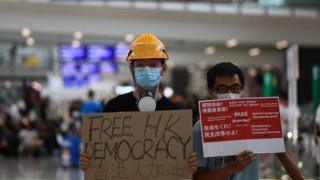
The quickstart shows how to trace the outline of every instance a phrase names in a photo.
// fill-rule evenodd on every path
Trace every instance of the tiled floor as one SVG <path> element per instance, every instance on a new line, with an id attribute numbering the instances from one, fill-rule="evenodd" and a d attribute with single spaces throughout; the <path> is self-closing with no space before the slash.
<path id="1" fill-rule="evenodd" d="M 83 173 L 78 169 L 68 169 L 60 167 L 58 163 L 58 159 L 52 158 L 54 157 L 36 159 L 32 158 L 6 158 L 0 157 L 0 180 L 83 180 Z"/>
<path id="2" fill-rule="evenodd" d="M 0 180 L 83 180 L 83 173 L 81 170 L 73 168 L 62 168 L 59 164 L 59 159 L 56 157 L 34 158 L 29 157 L 11 158 L 5 158 L 0 155 Z M 300 170 L 306 178 L 315 179 L 320 179 L 320 177 L 316 178 L 314 166 L 315 164 L 315 158 L 311 155 L 316 153 L 309 149 L 313 146 L 306 144 L 304 149 L 298 151 L 295 147 L 293 153 L 296 158 L 291 157 L 297 160 L 296 163 L 300 162 L 301 168 Z M 273 178 L 280 179 L 285 172 L 278 163 L 275 163 L 275 156 L 270 155 L 268 158 L 263 161 L 263 158 L 261 158 L 260 165 L 260 177 L 264 179 L 268 179 Z M 289 151 L 292 148 L 287 147 Z M 304 147 L 301 144 L 300 147 Z"/>

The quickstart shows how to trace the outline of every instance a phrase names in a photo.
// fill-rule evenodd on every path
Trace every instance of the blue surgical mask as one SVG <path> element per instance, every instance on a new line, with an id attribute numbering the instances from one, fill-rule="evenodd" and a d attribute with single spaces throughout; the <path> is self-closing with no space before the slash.
<path id="1" fill-rule="evenodd" d="M 134 74 L 136 83 L 140 85 L 142 87 L 147 90 L 151 90 L 159 84 L 160 80 L 160 74 L 161 68 L 155 68 L 145 67 L 143 68 L 134 68 Z"/>

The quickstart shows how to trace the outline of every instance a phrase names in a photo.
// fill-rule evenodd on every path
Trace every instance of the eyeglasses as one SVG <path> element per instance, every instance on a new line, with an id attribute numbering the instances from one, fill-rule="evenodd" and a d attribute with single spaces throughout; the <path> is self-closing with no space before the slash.
<path id="1" fill-rule="evenodd" d="M 230 86 L 222 85 L 218 85 L 213 89 L 218 93 L 228 93 L 229 91 L 229 90 L 233 93 L 237 93 L 235 94 L 241 93 L 242 89 L 241 85 L 239 84 L 234 84 Z"/>

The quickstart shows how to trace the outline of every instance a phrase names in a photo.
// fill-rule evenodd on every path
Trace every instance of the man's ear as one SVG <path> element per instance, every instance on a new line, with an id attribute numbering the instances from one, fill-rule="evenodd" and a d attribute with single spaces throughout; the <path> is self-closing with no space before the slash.
<path id="1" fill-rule="evenodd" d="M 162 68 L 160 72 L 160 75 L 163 76 L 167 69 L 167 65 L 166 64 L 162 64 Z"/>
<path id="2" fill-rule="evenodd" d="M 130 63 L 129 67 L 133 81 L 134 81 L 135 84 L 136 82 L 134 74 L 134 68 L 133 63 Z"/>
<path id="3" fill-rule="evenodd" d="M 130 62 L 129 66 L 130 70 L 132 67 L 132 70 L 134 66 L 133 62 Z"/>
<path id="4" fill-rule="evenodd" d="M 208 94 L 211 99 L 216 99 L 216 95 L 213 89 L 209 88 L 208 89 Z"/>
<path id="5" fill-rule="evenodd" d="M 129 67 L 130 71 L 132 74 L 132 76 L 134 72 L 134 68 L 133 63 L 130 63 Z"/>

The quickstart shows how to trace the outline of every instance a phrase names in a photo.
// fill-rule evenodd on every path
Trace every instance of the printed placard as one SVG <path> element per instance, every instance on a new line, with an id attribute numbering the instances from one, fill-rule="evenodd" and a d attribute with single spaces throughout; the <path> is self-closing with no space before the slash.
<path id="1" fill-rule="evenodd" d="M 199 109 L 200 113 L 202 138 L 204 153 L 204 157 L 214 157 L 219 156 L 234 155 L 238 154 L 244 150 L 250 150 L 256 153 L 270 153 L 283 152 L 285 151 L 282 133 L 279 106 L 279 100 L 276 96 L 269 98 L 246 98 L 230 100 L 207 100 L 199 102 Z"/>

